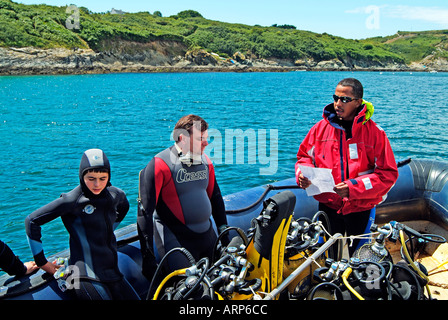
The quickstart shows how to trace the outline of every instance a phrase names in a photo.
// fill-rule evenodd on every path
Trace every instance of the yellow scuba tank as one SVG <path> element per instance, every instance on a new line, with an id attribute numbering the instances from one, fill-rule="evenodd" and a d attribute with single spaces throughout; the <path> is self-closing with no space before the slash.
<path id="1" fill-rule="evenodd" d="M 325 261 L 325 256 L 320 256 L 314 263 L 310 264 L 309 268 L 298 276 L 289 284 L 288 289 L 289 293 L 297 296 L 307 292 L 308 290 L 314 283 L 312 279 L 312 276 L 314 272 L 320 265 L 324 265 Z M 289 258 L 285 259 L 283 274 L 284 278 L 287 278 L 292 272 L 298 268 L 305 262 L 307 258 L 313 254 L 312 250 L 307 249 Z"/>
<path id="2" fill-rule="evenodd" d="M 283 268 L 285 249 L 285 245 L 294 210 L 296 199 L 295 195 L 290 191 L 284 191 L 275 195 L 264 202 L 262 213 L 256 218 L 251 221 L 255 231 L 246 249 L 247 259 L 253 266 L 245 280 L 261 279 L 261 287 L 258 291 L 268 293 L 277 287 L 283 280 Z M 248 299 L 252 296 L 244 295 L 235 295 L 232 299 Z"/>
<path id="3" fill-rule="evenodd" d="M 328 218 L 324 212 L 320 211 L 314 215 L 313 219 L 309 219 L 305 217 L 299 218 L 298 220 L 291 223 L 291 228 L 286 245 L 285 260 L 284 265 L 283 276 L 286 279 L 315 253 L 322 243 L 326 242 L 326 235 L 321 225 L 322 223 L 318 218 L 322 218 L 327 226 L 329 225 Z M 328 251 L 321 255 L 313 258 L 313 262 L 290 282 L 288 286 L 288 291 L 291 297 L 299 299 L 308 292 L 308 291 L 315 282 L 313 279 L 313 274 L 316 269 L 325 264 L 325 261 L 328 256 Z"/>

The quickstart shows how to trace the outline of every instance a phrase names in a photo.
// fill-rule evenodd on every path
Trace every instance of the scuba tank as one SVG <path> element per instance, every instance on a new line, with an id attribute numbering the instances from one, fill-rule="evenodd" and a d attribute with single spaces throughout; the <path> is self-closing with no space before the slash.
<path id="1" fill-rule="evenodd" d="M 285 279 L 289 276 L 308 259 L 309 259 L 319 246 L 325 234 L 319 223 L 319 216 L 326 216 L 325 212 L 319 211 L 312 220 L 304 217 L 300 218 L 295 221 L 292 221 L 286 244 L 286 248 L 283 274 Z M 313 283 L 312 279 L 312 275 L 317 268 L 325 263 L 325 255 L 321 255 L 311 263 L 307 269 L 299 274 L 288 286 L 288 290 L 290 298 L 299 299 L 307 293 Z"/>
<path id="2" fill-rule="evenodd" d="M 386 249 L 385 244 L 387 237 L 393 235 L 394 230 L 389 226 L 391 225 L 386 225 L 380 228 L 374 224 L 370 228 L 371 232 L 380 232 L 373 242 L 366 243 L 359 248 L 354 252 L 353 257 L 359 259 L 360 261 L 385 262 L 392 262 L 392 257 L 388 250 Z"/>
<path id="3" fill-rule="evenodd" d="M 261 279 L 261 292 L 270 292 L 280 284 L 283 280 L 283 267 L 285 251 L 285 246 L 291 222 L 296 201 L 295 195 L 290 191 L 283 191 L 266 200 L 263 204 L 263 210 L 259 216 L 252 220 L 252 224 L 254 233 L 246 250 L 247 259 L 253 266 L 253 270 L 250 270 L 246 280 Z"/>

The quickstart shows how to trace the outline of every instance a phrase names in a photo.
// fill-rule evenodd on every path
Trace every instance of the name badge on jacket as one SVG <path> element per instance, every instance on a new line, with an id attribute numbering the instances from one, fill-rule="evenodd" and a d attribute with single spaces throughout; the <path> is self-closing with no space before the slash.
<path id="1" fill-rule="evenodd" d="M 358 154 L 357 145 L 355 142 L 354 144 L 350 144 L 349 147 L 349 151 L 350 159 L 358 159 Z"/>

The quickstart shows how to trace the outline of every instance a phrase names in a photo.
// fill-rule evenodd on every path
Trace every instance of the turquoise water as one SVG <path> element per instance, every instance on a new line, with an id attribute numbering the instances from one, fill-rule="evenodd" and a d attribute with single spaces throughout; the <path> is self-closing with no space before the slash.
<path id="1" fill-rule="evenodd" d="M 295 154 L 300 143 L 312 125 L 321 119 L 323 107 L 330 102 L 337 82 L 346 77 L 357 77 L 365 85 L 365 98 L 375 105 L 374 119 L 388 134 L 397 159 L 410 157 L 448 161 L 448 122 L 445 116 L 448 105 L 448 74 L 411 73 L 343 72 L 292 72 L 288 73 L 216 73 L 182 74 L 115 74 L 105 75 L 0 77 L 0 133 L 1 137 L 0 160 L 0 235 L 24 261 L 31 258 L 24 230 L 24 219 L 29 213 L 78 185 L 78 165 L 83 151 L 90 148 L 101 148 L 106 152 L 112 164 L 112 183 L 126 191 L 132 207 L 122 225 L 135 223 L 138 173 L 156 153 L 172 144 L 170 135 L 177 120 L 185 114 L 194 113 L 202 116 L 209 122 L 211 139 L 208 151 L 215 163 L 218 181 L 224 195 L 294 176 Z M 68 247 L 68 238 L 62 223 L 58 220 L 43 226 L 43 243 L 48 256 Z M 240 132 L 246 136 L 245 144 L 230 144 L 226 139 Z"/>

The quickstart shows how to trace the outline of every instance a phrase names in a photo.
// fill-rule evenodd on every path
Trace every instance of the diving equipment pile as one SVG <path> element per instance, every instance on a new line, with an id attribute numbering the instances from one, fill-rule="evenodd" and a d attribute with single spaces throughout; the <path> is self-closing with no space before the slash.
<path id="1" fill-rule="evenodd" d="M 356 250 L 350 260 L 344 259 L 338 261 L 327 259 L 324 267 L 315 270 L 313 277 L 318 283 L 307 295 L 307 300 L 433 300 L 428 285 L 428 273 L 425 267 L 413 259 L 414 253 L 418 251 L 429 242 L 445 243 L 446 239 L 438 235 L 422 234 L 411 228 L 394 220 L 382 226 L 372 225 L 371 231 L 379 233 L 374 241 L 365 244 Z M 386 240 L 393 242 L 401 241 L 401 260 L 394 264 L 392 257 L 385 245 Z"/>
<path id="2" fill-rule="evenodd" d="M 343 236 L 338 234 L 331 236 L 329 232 L 328 219 L 323 211 L 317 212 L 312 219 L 306 218 L 293 219 L 296 198 L 289 190 L 277 194 L 265 201 L 260 215 L 252 220 L 251 228 L 247 232 L 235 227 L 230 227 L 221 234 L 216 244 L 215 254 L 211 260 L 204 258 L 196 262 L 184 248 L 172 249 L 182 251 L 189 259 L 191 266 L 181 270 L 174 271 L 157 284 L 158 269 L 151 284 L 147 298 L 154 300 L 274 300 L 282 299 L 295 300 L 423 300 L 432 298 L 428 286 L 428 274 L 424 266 L 414 261 L 413 257 L 419 246 L 429 242 L 445 243 L 445 239 L 439 235 L 422 234 L 403 224 L 393 221 L 381 226 L 373 225 L 371 229 L 376 238 L 357 249 L 350 259 L 344 259 L 334 256 L 331 246 Z M 394 264 L 391 255 L 385 245 L 386 240 L 400 243 L 402 260 Z M 226 247 L 221 246 L 220 240 L 224 234 L 237 233 Z M 164 263 L 164 257 L 159 266 Z"/>
<path id="3" fill-rule="evenodd" d="M 217 300 L 257 300 L 265 298 L 274 299 L 280 299 L 282 294 L 271 295 L 275 289 L 280 287 L 288 276 L 321 246 L 324 233 L 318 218 L 325 213 L 318 214 L 311 220 L 302 218 L 293 222 L 293 214 L 296 198 L 292 192 L 284 191 L 275 195 L 264 202 L 262 211 L 259 216 L 253 219 L 251 228 L 246 233 L 238 228 L 230 227 L 222 233 L 218 239 L 215 252 L 219 253 L 210 261 L 206 257 L 196 263 L 189 253 L 184 249 L 176 248 L 166 254 L 170 255 L 173 250 L 179 250 L 187 256 L 191 262 L 190 267 L 172 272 L 162 280 L 155 290 L 155 284 L 158 274 L 166 256 L 162 260 L 154 277 L 148 293 L 148 299 L 159 300 L 200 300 L 204 299 Z M 298 296 L 303 295 L 303 290 L 310 287 L 312 271 L 317 267 L 313 266 L 293 282 L 289 282 L 287 296 Z M 221 247 L 219 241 L 224 234 L 235 230 L 237 234 L 225 248 Z"/>

